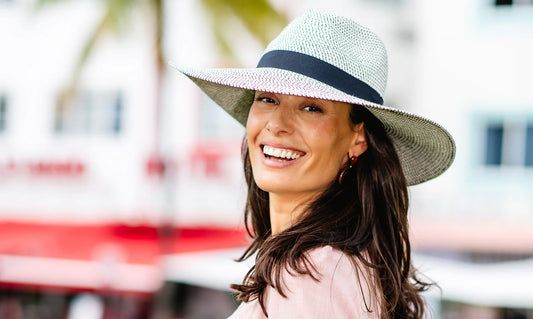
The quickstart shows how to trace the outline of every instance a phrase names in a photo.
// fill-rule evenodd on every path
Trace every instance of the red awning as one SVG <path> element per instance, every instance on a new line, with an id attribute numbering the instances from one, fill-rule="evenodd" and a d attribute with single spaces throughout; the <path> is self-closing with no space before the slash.
<path id="1" fill-rule="evenodd" d="M 173 228 L 161 229 L 154 226 L 139 225 L 101 224 L 77 225 L 11 222 L 0 222 L 0 286 L 52 287 L 72 290 L 109 291 L 137 293 L 151 293 L 157 290 L 165 278 L 161 265 L 161 257 L 165 255 L 178 255 L 185 253 L 212 251 L 246 246 L 247 242 L 246 233 L 242 230 L 219 228 Z"/>

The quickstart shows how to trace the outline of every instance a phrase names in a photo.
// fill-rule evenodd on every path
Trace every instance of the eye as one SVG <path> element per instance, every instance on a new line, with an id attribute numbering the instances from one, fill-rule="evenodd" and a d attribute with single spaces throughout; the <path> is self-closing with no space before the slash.
<path id="1" fill-rule="evenodd" d="M 269 97 L 260 97 L 256 98 L 256 102 L 257 101 L 268 103 L 275 103 L 275 100 Z"/>
<path id="2" fill-rule="evenodd" d="M 273 94 L 266 92 L 262 92 L 257 94 L 256 93 L 255 101 L 270 104 L 277 104 L 277 102 L 276 98 Z"/>
<path id="3" fill-rule="evenodd" d="M 310 112 L 314 112 L 323 113 L 323 111 L 320 107 L 312 105 L 308 105 L 303 108 L 303 110 Z"/>

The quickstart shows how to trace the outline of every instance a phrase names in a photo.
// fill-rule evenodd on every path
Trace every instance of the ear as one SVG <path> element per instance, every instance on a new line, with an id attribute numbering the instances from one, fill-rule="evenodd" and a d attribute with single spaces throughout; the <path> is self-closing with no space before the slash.
<path id="1" fill-rule="evenodd" d="M 349 151 L 350 156 L 356 155 L 357 157 L 364 153 L 367 149 L 368 148 L 367 143 L 364 125 L 364 123 L 363 122 L 356 124 L 352 129 L 352 130 L 354 134 L 352 142 Z"/>

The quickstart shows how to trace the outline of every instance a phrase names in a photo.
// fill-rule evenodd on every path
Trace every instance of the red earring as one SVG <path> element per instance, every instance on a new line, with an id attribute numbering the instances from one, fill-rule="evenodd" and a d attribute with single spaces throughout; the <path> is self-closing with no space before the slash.
<path id="1" fill-rule="evenodd" d="M 341 184 L 342 186 L 342 181 L 344 177 L 351 168 L 356 164 L 357 160 L 357 156 L 354 156 L 356 155 L 350 157 L 348 153 L 349 160 L 347 163 L 347 165 L 341 172 L 338 180 L 340 185 Z"/>

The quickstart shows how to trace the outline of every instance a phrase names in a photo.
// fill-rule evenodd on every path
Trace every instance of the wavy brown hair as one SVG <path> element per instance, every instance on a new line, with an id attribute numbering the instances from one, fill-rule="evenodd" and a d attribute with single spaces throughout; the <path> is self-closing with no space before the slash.
<path id="1" fill-rule="evenodd" d="M 267 310 L 264 305 L 264 291 L 269 285 L 275 288 L 282 296 L 286 296 L 282 283 L 282 272 L 291 269 L 300 274 L 306 274 L 317 279 L 313 274 L 314 267 L 307 258 L 306 252 L 313 248 L 329 245 L 353 257 L 354 267 L 367 267 L 376 279 L 371 283 L 377 297 L 381 318 L 422 318 L 425 303 L 419 294 L 430 285 L 418 279 L 412 266 L 407 217 L 408 203 L 407 183 L 396 151 L 382 123 L 363 106 L 354 105 L 349 116 L 354 124 L 364 123 L 368 149 L 358 159 L 356 164 L 343 179 L 342 186 L 336 179 L 314 202 L 310 203 L 304 213 L 294 225 L 272 237 L 269 210 L 269 194 L 258 187 L 254 180 L 249 157 L 249 153 L 246 138 L 242 146 L 245 177 L 248 187 L 245 221 L 248 232 L 253 240 L 239 261 L 243 261 L 257 252 L 255 265 L 246 275 L 241 285 L 231 285 L 239 294 L 237 298 L 246 302 L 257 298 L 267 316 Z"/>

